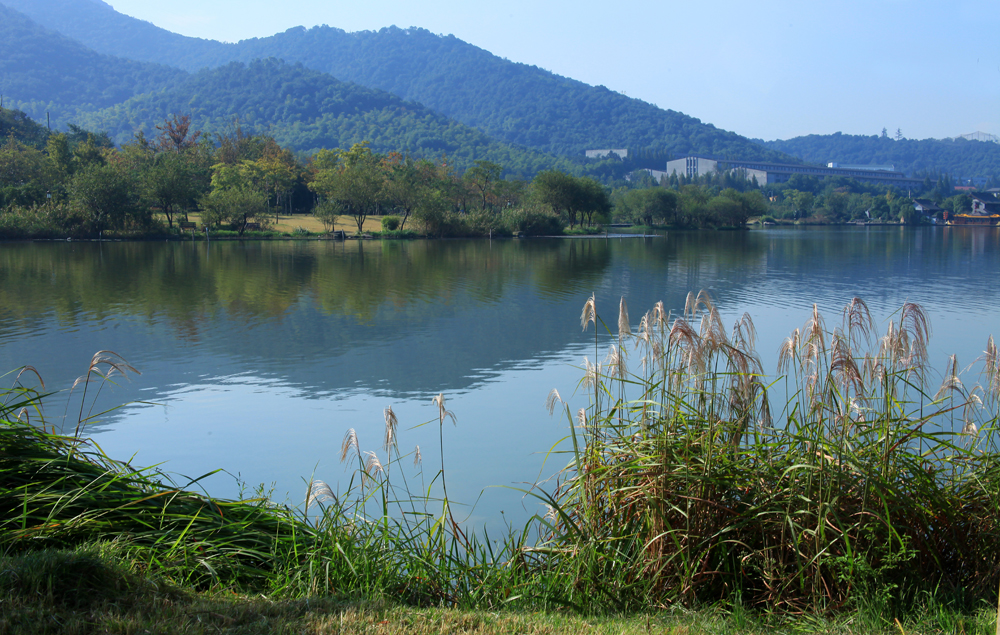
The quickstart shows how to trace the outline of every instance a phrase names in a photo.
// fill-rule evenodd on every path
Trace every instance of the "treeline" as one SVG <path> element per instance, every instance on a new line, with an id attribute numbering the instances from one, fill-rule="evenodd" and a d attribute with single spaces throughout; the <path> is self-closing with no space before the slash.
<path id="1" fill-rule="evenodd" d="M 2 110 L 0 122 L 10 133 L 0 148 L 0 236 L 10 238 L 112 235 L 141 236 L 169 234 L 194 211 L 205 226 L 242 235 L 249 231 L 268 231 L 281 214 L 313 214 L 331 231 L 339 221 L 350 223 L 361 234 L 369 217 L 382 217 L 383 231 L 434 236 L 551 235 L 566 232 L 594 232 L 613 221 L 641 225 L 686 228 L 741 227 L 754 218 L 837 223 L 858 220 L 919 222 L 909 198 L 889 188 L 842 178 L 822 179 L 797 174 L 784 184 L 762 186 L 731 171 L 692 178 L 675 174 L 657 183 L 647 170 L 635 170 L 610 188 L 593 178 L 550 169 L 538 172 L 531 180 L 514 177 L 502 163 L 477 158 L 466 170 L 445 155 L 434 160 L 399 151 L 379 152 L 363 141 L 345 149 L 322 149 L 310 156 L 297 155 L 271 135 L 248 132 L 237 119 L 227 131 L 210 133 L 195 129 L 190 116 L 172 116 L 154 128 L 150 136 L 141 131 L 129 142 L 116 149 L 107 135 L 94 135 L 78 127 L 40 139 L 47 131 L 22 114 Z M 926 178 L 923 195 L 958 213 L 970 209 L 967 195 L 955 196 L 945 176 L 936 183 Z"/>
<path id="2" fill-rule="evenodd" d="M 462 173 L 448 159 L 419 159 L 397 152 L 375 153 L 366 142 L 353 145 L 349 150 L 322 150 L 304 161 L 268 135 L 246 133 L 238 120 L 227 133 L 205 134 L 194 129 L 189 116 L 174 116 L 155 128 L 155 137 L 139 133 L 132 141 L 114 149 L 106 135 L 92 135 L 75 126 L 69 132 L 49 135 L 43 147 L 29 142 L 34 133 L 29 120 L 21 114 L 3 118 L 18 121 L 29 136 L 8 136 L 0 146 L 0 235 L 7 238 L 105 235 L 138 236 L 170 232 L 196 210 L 205 225 L 242 234 L 248 230 L 268 230 L 278 214 L 313 213 L 332 230 L 339 217 L 351 218 L 360 233 L 368 216 L 397 216 L 387 229 L 406 232 L 416 218 L 421 231 L 431 235 L 560 234 L 565 226 L 594 225 L 609 218 L 610 202 L 606 191 L 596 180 L 545 170 L 532 181 L 505 179 L 503 165 L 480 159 Z"/>
<path id="3" fill-rule="evenodd" d="M 10 135 L 0 147 L 0 237 L 141 236 L 170 233 L 194 211 L 206 226 L 242 235 L 249 230 L 268 230 L 281 214 L 314 214 L 330 231 L 341 218 L 363 233 L 368 217 L 382 217 L 387 232 L 418 232 L 432 236 L 539 235 L 597 231 L 616 216 L 632 220 L 693 227 L 739 225 L 758 212 L 760 193 L 724 188 L 717 196 L 692 183 L 673 191 L 663 187 L 612 193 L 596 179 L 545 169 L 529 180 L 513 178 L 501 163 L 479 159 L 463 172 L 447 158 L 433 160 L 396 152 L 375 152 L 366 141 L 345 149 L 323 149 L 304 160 L 269 135 L 248 133 L 237 120 L 229 131 L 210 134 L 195 129 L 189 116 L 173 116 L 154 128 L 156 135 L 137 134 L 133 140 L 116 149 L 106 135 L 95 135 L 73 125 L 69 132 L 49 135 L 43 147 L 29 142 L 39 132 L 23 114 L 0 118 L 18 122 L 23 138 Z"/>
<path id="4" fill-rule="evenodd" d="M 943 173 L 934 179 L 926 177 L 919 191 L 902 192 L 891 186 L 866 183 L 843 177 L 819 177 L 795 174 L 786 183 L 761 185 L 732 171 L 716 172 L 695 178 L 674 174 L 658 183 L 646 170 L 637 170 L 628 175 L 627 183 L 615 188 L 612 196 L 615 208 L 614 220 L 649 226 L 704 227 L 739 226 L 754 218 L 767 222 L 777 220 L 835 224 L 858 221 L 897 222 L 917 224 L 929 221 L 915 210 L 912 198 L 926 198 L 955 214 L 970 212 L 972 199 L 965 193 L 956 193 L 949 176 Z"/>

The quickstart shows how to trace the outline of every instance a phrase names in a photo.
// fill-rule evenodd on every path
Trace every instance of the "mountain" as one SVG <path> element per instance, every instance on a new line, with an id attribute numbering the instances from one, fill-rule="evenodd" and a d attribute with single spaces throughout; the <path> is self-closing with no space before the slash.
<path id="1" fill-rule="evenodd" d="M 2 4 L 21 13 L 37 23 L 67 36 L 100 53 L 140 61 L 160 63 L 190 71 L 197 70 L 229 61 L 232 45 L 210 40 L 188 37 L 173 33 L 149 23 L 120 13 L 101 0 L 2 0 Z"/>
<path id="2" fill-rule="evenodd" d="M 308 154 L 322 148 L 346 147 L 367 140 L 375 152 L 404 151 L 412 156 L 436 159 L 443 155 L 460 167 L 470 167 L 475 159 L 486 159 L 501 164 L 513 175 L 531 175 L 549 167 L 573 168 L 569 161 L 493 140 L 480 131 L 456 122 L 417 103 L 408 102 L 388 93 L 337 80 L 329 75 L 271 58 L 245 64 L 237 62 L 195 73 L 171 88 L 133 97 L 118 105 L 81 117 L 78 123 L 90 129 L 107 130 L 118 143 L 129 141 L 138 130 L 150 137 L 156 136 L 155 126 L 174 113 L 190 114 L 194 128 L 211 134 L 230 131 L 237 116 L 245 133 L 269 133 L 283 146 Z"/>
<path id="3" fill-rule="evenodd" d="M 646 148 L 676 156 L 693 153 L 732 158 L 783 161 L 795 160 L 695 118 L 616 93 L 601 86 L 595 87 L 532 66 L 510 62 L 452 36 L 442 37 L 420 28 L 395 28 L 353 33 L 330 27 L 296 28 L 273 36 L 227 44 L 178 36 L 148 23 L 113 12 L 106 4 L 92 0 L 3 0 L 6 4 L 23 10 L 42 23 L 105 53 L 192 69 L 273 56 L 333 75 L 342 80 L 384 90 L 411 101 L 417 101 L 497 139 L 568 157 L 582 157 L 584 150 L 596 148 Z"/>
<path id="4" fill-rule="evenodd" d="M 119 103 L 135 95 L 172 85 L 187 75 L 184 71 L 163 65 L 132 61 L 98 53 L 59 33 L 43 28 L 24 15 L 0 4 L 0 87 L 6 107 L 22 110 L 34 119 L 44 121 L 48 111 L 54 125 L 67 123 L 83 111 L 91 111 Z"/>
<path id="5" fill-rule="evenodd" d="M 921 175 L 945 172 L 954 177 L 1000 179 L 1000 144 L 989 142 L 967 140 L 962 138 L 941 140 L 931 139 L 918 140 L 904 139 L 896 140 L 890 137 L 847 135 L 838 132 L 831 135 L 813 135 L 761 143 L 768 148 L 793 155 L 807 162 L 816 163 L 836 162 L 840 163 L 873 165 L 892 164 L 896 169 L 911 175 Z"/>

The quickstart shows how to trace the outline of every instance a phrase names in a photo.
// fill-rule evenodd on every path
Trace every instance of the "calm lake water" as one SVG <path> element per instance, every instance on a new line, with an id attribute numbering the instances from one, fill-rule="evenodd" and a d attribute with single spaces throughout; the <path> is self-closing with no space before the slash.
<path id="1" fill-rule="evenodd" d="M 566 462 L 566 456 L 545 456 L 569 432 L 564 419 L 550 417 L 543 406 L 549 390 L 557 387 L 565 398 L 575 391 L 584 354 L 593 358 L 594 331 L 580 331 L 581 305 L 595 292 L 600 315 L 615 324 L 619 297 L 627 298 L 633 325 L 658 300 L 678 314 L 689 291 L 710 290 L 727 324 L 746 312 L 754 319 L 765 369 L 774 373 L 778 344 L 808 318 L 815 302 L 832 328 L 840 322 L 840 310 L 854 295 L 866 300 L 880 326 L 907 300 L 922 303 L 932 319 L 931 361 L 940 372 L 953 352 L 965 366 L 981 355 L 990 334 L 1000 334 L 1000 229 L 990 228 L 845 227 L 734 232 L 672 232 L 656 238 L 413 242 L 0 243 L 0 373 L 27 364 L 37 367 L 50 390 L 67 390 L 98 349 L 115 350 L 143 373 L 101 391 L 96 409 L 138 401 L 103 416 L 86 430 L 109 455 L 142 466 L 158 464 L 180 482 L 218 468 L 226 471 L 201 481 L 210 494 L 237 496 L 242 481 L 251 489 L 263 483 L 278 501 L 301 504 L 309 475 L 345 486 L 352 471 L 339 463 L 340 444 L 347 429 L 356 428 L 362 450 L 381 450 L 384 407 L 392 405 L 400 420 L 400 450 L 421 446 L 426 481 L 432 479 L 440 460 L 434 395 L 443 392 L 458 424 L 445 429 L 444 451 L 452 499 L 465 503 L 472 522 L 518 521 L 539 507 L 508 487 L 551 475 Z M 45 407 L 48 420 L 77 422 L 79 388 L 68 403 L 66 391 L 53 397 Z M 579 395 L 571 400 L 575 409 L 586 404 Z"/>

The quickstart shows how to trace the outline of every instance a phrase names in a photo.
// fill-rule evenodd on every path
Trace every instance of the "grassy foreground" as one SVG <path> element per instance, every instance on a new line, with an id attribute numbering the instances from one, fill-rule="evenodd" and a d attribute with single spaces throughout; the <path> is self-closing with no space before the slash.
<path id="1" fill-rule="evenodd" d="M 587 362 L 581 386 L 591 405 L 573 414 L 554 390 L 548 404 L 569 423 L 567 466 L 557 481 L 529 492 L 549 504 L 549 513 L 495 537 L 458 524 L 451 515 L 444 461 L 433 469 L 430 488 L 411 489 L 406 473 L 424 469 L 418 453 L 403 454 L 397 444 L 395 415 L 387 408 L 385 441 L 380 451 L 362 451 L 352 430 L 345 435 L 341 459 L 356 464 L 356 478 L 345 492 L 333 492 L 323 481 L 310 481 L 304 511 L 276 505 L 263 496 L 225 502 L 189 491 L 196 483 L 174 484 L 161 474 L 114 461 L 78 434 L 55 434 L 42 417 L 42 394 L 23 385 L 26 369 L 0 397 L 0 632 L 580 632 L 767 632 L 995 632 L 1000 574 L 1000 459 L 997 436 L 1000 359 L 991 337 L 974 386 L 954 361 L 932 395 L 926 367 L 927 320 L 917 305 L 906 304 L 880 337 L 864 303 L 855 298 L 832 331 L 817 312 L 780 347 L 783 382 L 767 382 L 756 355 L 752 322 L 745 315 L 728 335 L 709 298 L 691 295 L 683 316 L 669 316 L 659 304 L 633 328 L 623 299 L 615 328 L 604 323 L 592 297 L 583 308 L 582 326 L 606 329 L 615 339 L 602 363 Z M 113 353 L 98 353 L 80 383 L 80 427 L 88 422 L 87 391 L 92 383 L 135 370 Z M 437 426 L 442 437 L 451 414 L 439 394 Z"/>
<path id="2" fill-rule="evenodd" d="M 43 550 L 16 557 L 0 557 L 0 634 L 185 633 L 190 635 L 297 633 L 336 634 L 475 634 L 508 633 L 556 635 L 582 633 L 633 634 L 664 633 L 682 635 L 730 633 L 911 633 L 994 633 L 995 614 L 987 608 L 973 614 L 959 612 L 950 607 L 930 604 L 896 622 L 886 623 L 883 616 L 863 611 L 844 613 L 836 616 L 756 614 L 737 608 L 710 607 L 695 611 L 677 610 L 625 614 L 582 614 L 566 611 L 466 610 L 442 607 L 419 608 L 392 602 L 323 597 L 283 599 L 235 594 L 229 591 L 196 592 L 173 585 L 129 560 L 114 543 L 81 547 L 73 551 Z"/>

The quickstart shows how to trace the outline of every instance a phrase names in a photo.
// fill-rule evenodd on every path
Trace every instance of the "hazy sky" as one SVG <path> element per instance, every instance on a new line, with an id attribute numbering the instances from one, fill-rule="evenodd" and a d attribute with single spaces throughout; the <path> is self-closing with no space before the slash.
<path id="1" fill-rule="evenodd" d="M 814 133 L 878 134 L 884 126 L 909 138 L 948 137 L 979 131 L 1000 135 L 1000 4 L 995 0 L 836 0 L 674 1 L 628 3 L 581 0 L 480 2 L 391 0 L 170 0 L 108 0 L 117 10 L 186 35 L 229 41 L 271 35 L 291 27 L 326 24 L 350 31 L 415 26 L 459 38 L 507 59 L 533 65 L 595 85 L 601 85 L 742 134 L 768 140 Z"/>

